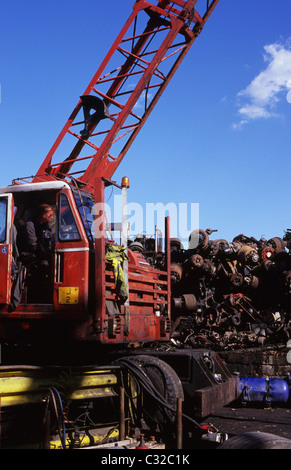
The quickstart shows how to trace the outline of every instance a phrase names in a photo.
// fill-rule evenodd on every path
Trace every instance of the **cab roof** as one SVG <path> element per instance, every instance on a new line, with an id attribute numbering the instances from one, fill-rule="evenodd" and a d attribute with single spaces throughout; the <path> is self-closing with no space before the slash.
<path id="1" fill-rule="evenodd" d="M 0 194 L 11 193 L 26 192 L 43 191 L 54 190 L 69 189 L 71 188 L 69 184 L 63 181 L 50 181 L 48 182 L 35 183 L 21 184 L 15 184 L 4 187 L 0 187 Z"/>

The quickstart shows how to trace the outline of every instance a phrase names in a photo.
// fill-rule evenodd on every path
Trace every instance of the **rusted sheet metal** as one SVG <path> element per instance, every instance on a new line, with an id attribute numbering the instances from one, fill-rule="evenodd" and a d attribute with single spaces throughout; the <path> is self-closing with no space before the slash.
<path id="1" fill-rule="evenodd" d="M 228 381 L 222 383 L 215 386 L 211 386 L 195 391 L 193 399 L 193 405 L 194 415 L 198 417 L 203 418 L 217 411 L 221 407 L 225 406 L 233 401 L 238 398 L 237 378 L 233 377 L 226 380 Z"/>

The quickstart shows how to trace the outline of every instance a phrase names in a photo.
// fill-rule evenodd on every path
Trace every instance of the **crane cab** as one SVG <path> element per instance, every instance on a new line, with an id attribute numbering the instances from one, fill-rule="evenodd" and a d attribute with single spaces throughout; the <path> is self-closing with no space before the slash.
<path id="1" fill-rule="evenodd" d="M 3 318 L 8 316 L 12 320 L 35 320 L 47 316 L 58 315 L 59 320 L 69 312 L 71 318 L 83 317 L 88 314 L 89 274 L 89 240 L 72 191 L 69 185 L 63 182 L 47 182 L 43 183 L 13 185 L 0 189 L 0 222 L 3 233 L 0 242 L 0 276 L 1 280 L 0 293 L 0 310 Z M 39 204 L 47 204 L 53 209 L 54 217 L 50 224 L 54 242 L 49 263 L 44 270 L 30 256 L 24 257 L 22 250 L 22 238 L 27 222 L 34 219 Z M 21 326 L 19 322 L 15 322 L 15 326 Z"/>
<path id="2" fill-rule="evenodd" d="M 95 238 L 93 227 L 94 218 L 92 211 L 94 200 L 92 195 L 65 182 L 57 181 L 39 183 L 17 184 L 0 189 L 0 340 L 11 338 L 15 342 L 18 338 L 31 340 L 49 337 L 86 341 L 93 340 L 103 343 L 116 343 L 162 339 L 169 339 L 169 306 L 170 298 L 168 289 L 167 272 L 157 270 L 146 261 L 141 254 L 128 251 L 127 264 L 127 301 L 120 301 L 116 291 L 117 285 L 114 271 L 116 267 L 106 256 L 106 240 Z M 52 208 L 54 215 L 50 225 L 54 241 L 49 264 L 43 273 L 41 268 L 23 257 L 22 244 L 22 235 L 27 222 L 32 220 L 39 204 L 47 204 Z"/>

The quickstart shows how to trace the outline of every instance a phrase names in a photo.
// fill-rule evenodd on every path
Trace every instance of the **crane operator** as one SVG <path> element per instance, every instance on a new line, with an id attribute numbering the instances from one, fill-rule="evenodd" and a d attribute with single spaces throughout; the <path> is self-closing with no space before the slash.
<path id="1" fill-rule="evenodd" d="M 38 208 L 36 216 L 26 222 L 22 230 L 21 243 L 22 247 L 20 256 L 24 265 L 27 267 L 27 281 L 29 296 L 29 301 L 33 302 L 48 303 L 50 298 L 50 288 L 52 280 L 53 253 L 54 239 L 50 224 L 54 217 L 54 212 L 51 206 L 46 204 L 41 204 Z"/>

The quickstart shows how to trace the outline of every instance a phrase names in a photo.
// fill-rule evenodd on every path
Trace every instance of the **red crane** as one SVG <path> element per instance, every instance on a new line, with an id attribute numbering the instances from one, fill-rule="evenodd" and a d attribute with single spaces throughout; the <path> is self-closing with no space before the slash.
<path id="1" fill-rule="evenodd" d="M 131 14 L 105 58 L 82 95 L 31 183 L 23 179 L 0 190 L 0 346 L 5 345 L 2 359 L 11 365 L 17 356 L 23 365 L 29 361 L 42 367 L 15 366 L 1 370 L 6 423 L 4 440 L 10 444 L 10 427 L 13 449 L 23 433 L 28 444 L 31 433 L 37 445 L 40 437 L 39 422 L 43 422 L 43 439 L 45 447 L 49 447 L 49 436 L 58 430 L 62 447 L 79 447 L 86 441 L 102 443 L 119 429 L 119 439 L 124 447 L 125 431 L 132 426 L 134 433 L 145 423 L 151 436 L 169 433 L 171 442 L 174 423 L 177 419 L 177 449 L 182 446 L 182 382 L 172 366 L 172 361 L 185 377 L 192 411 L 194 390 L 201 392 L 200 379 L 209 395 L 201 394 L 205 416 L 211 412 L 216 380 L 199 352 L 196 360 L 190 349 L 185 356 L 169 352 L 169 365 L 162 351 L 161 358 L 144 354 L 142 345 L 170 340 L 171 314 L 169 225 L 166 220 L 165 254 L 154 248 L 151 260 L 145 253 L 137 252 L 129 245 L 127 259 L 121 260 L 105 256 L 128 246 L 126 241 L 121 248 L 105 238 L 104 230 L 100 230 L 101 237 L 92 232 L 92 208 L 96 203 L 101 204 L 101 217 L 104 225 L 104 187 L 114 183 L 111 178 L 186 54 L 200 33 L 219 0 L 136 0 Z M 53 248 L 45 272 L 34 270 L 33 265 L 19 262 L 16 230 L 25 225 L 27 212 L 34 208 L 36 203 L 46 203 L 55 216 Z M 230 378 L 227 390 L 224 380 L 216 386 L 224 392 L 215 393 L 217 405 L 235 394 L 234 379 Z M 128 364 L 128 355 L 112 365 L 107 365 L 123 351 L 120 344 L 139 346 L 139 355 L 132 354 L 133 361 Z M 122 299 L 118 290 L 115 276 L 121 268 L 126 272 L 126 296 Z M 219 360 L 214 369 L 224 377 L 227 373 Z M 55 416 L 50 430 L 51 419 L 48 406 L 51 399 Z M 36 406 L 41 407 L 41 420 L 34 420 Z M 133 386 L 130 377 L 132 370 L 138 371 Z M 119 406 L 119 423 L 115 425 L 117 401 Z M 25 403 L 25 409 L 18 415 L 17 406 Z M 19 418 L 26 417 L 28 425 L 24 428 Z M 9 413 L 11 403 L 16 432 Z M 66 401 L 66 413 L 61 406 L 63 395 Z M 43 387 L 49 394 L 41 400 Z M 145 389 L 156 391 L 158 406 L 153 394 Z M 60 384 L 62 394 L 52 384 Z M 69 421 L 68 437 L 64 430 Z M 165 401 L 165 413 L 160 412 Z M 149 378 L 144 387 L 144 376 Z M 125 385 L 131 393 L 125 394 Z M 95 364 L 92 371 L 88 364 Z"/>
<path id="2" fill-rule="evenodd" d="M 161 267 L 148 265 L 141 256 L 129 250 L 129 260 L 127 268 L 128 302 L 115 305 L 114 280 L 106 259 L 106 238 L 104 232 L 104 190 L 106 185 L 113 184 L 111 178 L 120 163 L 183 59 L 199 34 L 219 0 L 166 0 L 156 1 L 136 0 L 129 18 L 84 92 L 30 184 L 16 184 L 0 189 L 0 201 L 7 216 L 5 234 L 0 242 L 0 297 L 1 303 L 0 339 L 10 336 L 14 340 L 17 335 L 31 335 L 41 340 L 50 330 L 53 337 L 58 333 L 60 338 L 95 339 L 103 343 L 164 340 L 169 338 L 170 312 L 170 274 L 169 225 L 166 224 L 165 264 Z M 28 295 L 9 311 L 9 307 L 18 282 L 11 279 L 12 261 L 14 255 L 12 229 L 24 223 L 28 208 L 37 202 L 47 202 L 56 210 L 56 233 L 49 289 L 46 302 L 36 300 L 37 289 L 28 276 L 25 280 Z M 87 217 L 94 203 L 101 207 L 99 216 L 101 236 L 93 236 Z M 18 210 L 14 216 L 14 206 Z"/>

